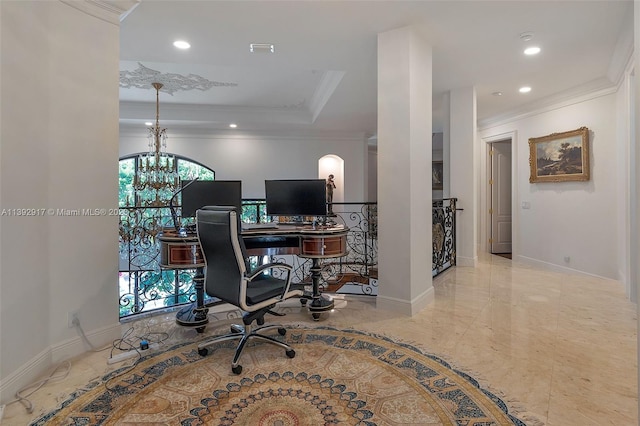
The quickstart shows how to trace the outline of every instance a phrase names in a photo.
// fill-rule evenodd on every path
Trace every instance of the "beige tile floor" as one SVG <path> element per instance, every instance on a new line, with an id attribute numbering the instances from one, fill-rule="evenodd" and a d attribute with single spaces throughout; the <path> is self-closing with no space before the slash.
<path id="1" fill-rule="evenodd" d="M 502 397 L 530 425 L 567 426 L 638 425 L 636 307 L 627 300 L 621 284 L 613 281 L 584 276 L 555 273 L 517 264 L 498 256 L 484 255 L 476 268 L 457 267 L 434 279 L 435 300 L 423 311 L 411 318 L 376 309 L 374 300 L 366 297 L 349 297 L 337 301 L 337 309 L 317 322 L 312 321 L 297 301 L 290 301 L 280 309 L 288 314 L 282 323 L 318 325 L 365 330 L 414 344 L 424 350 L 441 357 L 478 380 L 482 386 Z M 67 377 L 45 385 L 29 398 L 35 406 L 31 415 L 19 403 L 7 406 L 2 425 L 23 425 L 56 407 L 69 393 L 117 366 L 105 363 L 109 350 L 85 355 L 73 360 Z M 151 332 L 165 332 L 170 336 L 167 342 L 200 340 L 211 334 L 225 332 L 231 321 L 226 313 L 210 313 L 212 321 L 203 334 L 175 325 L 175 315 L 166 313 L 123 324 L 123 333 L 133 327 L 132 337 Z"/>

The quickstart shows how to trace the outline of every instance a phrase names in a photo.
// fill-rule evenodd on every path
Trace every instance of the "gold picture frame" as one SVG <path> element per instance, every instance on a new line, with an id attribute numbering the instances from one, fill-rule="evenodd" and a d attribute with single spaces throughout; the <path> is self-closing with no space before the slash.
<path id="1" fill-rule="evenodd" d="M 530 155 L 530 183 L 547 182 L 580 181 L 588 181 L 590 177 L 589 154 L 589 131 L 586 126 L 575 130 L 551 134 L 546 136 L 529 139 Z"/>

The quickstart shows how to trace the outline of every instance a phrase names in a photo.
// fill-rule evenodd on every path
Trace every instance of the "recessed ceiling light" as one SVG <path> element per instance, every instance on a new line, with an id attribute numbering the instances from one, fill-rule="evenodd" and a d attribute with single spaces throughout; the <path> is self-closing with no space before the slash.
<path id="1" fill-rule="evenodd" d="M 151 122 L 145 122 L 144 124 L 147 126 L 151 126 L 154 124 Z"/>
<path id="2" fill-rule="evenodd" d="M 523 88 L 522 86 L 519 90 L 520 93 L 527 93 L 531 91 L 532 90 L 531 87 L 525 86 Z"/>
<path id="3" fill-rule="evenodd" d="M 541 49 L 540 48 L 536 46 L 532 46 L 532 47 L 527 48 L 524 50 L 524 54 L 529 55 L 535 55 L 539 53 L 540 53 Z"/>
<path id="4" fill-rule="evenodd" d="M 253 53 L 274 53 L 275 49 L 274 45 L 270 43 L 251 43 L 250 46 L 250 52 Z"/>
<path id="5" fill-rule="evenodd" d="M 494 92 L 491 94 L 494 96 L 502 96 L 503 94 L 502 92 L 498 91 Z"/>
<path id="6" fill-rule="evenodd" d="M 182 49 L 189 49 L 191 46 L 188 42 L 180 40 L 176 40 L 178 41 L 174 41 L 173 45 L 177 48 Z"/>
<path id="7" fill-rule="evenodd" d="M 232 123 L 228 125 L 230 126 L 228 127 L 233 128 L 237 128 L 237 124 L 233 123 Z"/>

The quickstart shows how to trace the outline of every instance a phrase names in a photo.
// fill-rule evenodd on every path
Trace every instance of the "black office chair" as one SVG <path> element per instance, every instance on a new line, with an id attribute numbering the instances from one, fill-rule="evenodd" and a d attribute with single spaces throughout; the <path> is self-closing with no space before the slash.
<path id="1" fill-rule="evenodd" d="M 232 324 L 230 334 L 219 336 L 198 346 L 198 352 L 202 357 L 208 354 L 208 347 L 222 341 L 240 339 L 232 363 L 232 372 L 239 375 L 242 370 L 239 360 L 243 350 L 249 339 L 256 338 L 283 347 L 286 351 L 286 355 L 292 359 L 296 352 L 288 345 L 274 338 L 258 333 L 275 328 L 283 337 L 286 333 L 286 329 L 279 325 L 264 325 L 264 316 L 268 313 L 277 314 L 271 310 L 277 303 L 294 296 L 300 296 L 304 293 L 299 290 L 290 290 L 292 266 L 281 263 L 268 263 L 251 270 L 248 264 L 248 257 L 245 252 L 237 214 L 234 207 L 208 206 L 196 212 L 197 233 L 205 262 L 205 291 L 208 295 L 222 300 L 239 308 L 244 311 L 243 320 L 244 326 Z M 277 269 L 281 269 L 281 279 L 272 274 Z M 252 328 L 253 321 L 257 322 L 258 328 Z"/>

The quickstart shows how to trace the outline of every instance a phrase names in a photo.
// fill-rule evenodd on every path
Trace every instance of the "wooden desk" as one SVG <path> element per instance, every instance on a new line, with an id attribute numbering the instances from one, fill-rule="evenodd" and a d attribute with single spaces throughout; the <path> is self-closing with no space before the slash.
<path id="1" fill-rule="evenodd" d="M 195 327 L 199 333 L 203 332 L 208 320 L 208 307 L 223 303 L 219 300 L 205 305 L 204 288 L 204 272 L 205 262 L 198 239 L 196 234 L 191 232 L 182 234 L 172 229 L 165 229 L 158 237 L 161 244 L 160 263 L 161 269 L 181 270 L 190 269 L 196 269 L 193 279 L 196 301 L 181 309 L 176 314 L 176 323 L 183 326 Z"/>
<path id="2" fill-rule="evenodd" d="M 318 259 L 340 257 L 346 255 L 346 236 L 349 229 L 343 226 L 320 226 L 314 227 L 310 225 L 299 226 L 293 225 L 280 225 L 276 228 L 267 228 L 242 230 L 242 235 L 248 255 L 283 254 L 295 254 L 301 257 Z"/>
<path id="3" fill-rule="evenodd" d="M 346 226 L 279 225 L 278 228 L 270 228 L 243 230 L 242 234 L 248 255 L 263 255 L 294 254 L 300 257 L 312 259 L 312 265 L 310 269 L 312 281 L 312 292 L 303 296 L 300 301 L 308 307 L 314 320 L 318 320 L 322 312 L 327 312 L 334 308 L 333 300 L 322 296 L 320 289 L 322 267 L 321 263 L 322 259 L 341 257 L 347 254 L 347 235 L 349 230 Z"/>
<path id="4" fill-rule="evenodd" d="M 341 257 L 347 254 L 347 235 L 350 229 L 340 225 L 336 226 L 288 225 L 283 224 L 275 228 L 242 229 L 242 235 L 248 256 L 279 255 L 289 254 L 312 259 L 312 265 L 310 269 L 312 281 L 312 292 L 301 297 L 301 302 L 308 307 L 314 320 L 319 319 L 321 313 L 329 311 L 335 307 L 332 300 L 322 296 L 320 289 L 322 267 L 321 263 L 322 259 Z M 180 325 L 194 327 L 200 332 L 204 331 L 204 327 L 208 322 L 208 308 L 222 302 L 204 303 L 204 262 L 196 233 L 180 235 L 174 231 L 169 231 L 158 236 L 161 243 L 161 268 L 166 269 L 196 269 L 194 284 L 196 295 L 196 302 L 180 310 L 176 315 L 176 322 Z"/>

